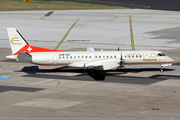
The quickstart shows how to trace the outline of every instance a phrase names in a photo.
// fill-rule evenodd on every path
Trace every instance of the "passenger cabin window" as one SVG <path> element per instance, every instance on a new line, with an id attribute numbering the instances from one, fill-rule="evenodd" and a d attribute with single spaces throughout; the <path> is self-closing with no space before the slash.
<path id="1" fill-rule="evenodd" d="M 73 57 L 76 58 L 76 56 Z"/>
<path id="2" fill-rule="evenodd" d="M 91 56 L 88 57 L 91 58 Z"/>
<path id="3" fill-rule="evenodd" d="M 116 58 L 116 55 L 114 55 L 114 58 Z"/>
<path id="4" fill-rule="evenodd" d="M 101 58 L 101 56 L 98 57 Z"/>
<path id="5" fill-rule="evenodd" d="M 88 58 L 87 55 L 86 58 Z"/>
<path id="6" fill-rule="evenodd" d="M 133 54 L 135 55 L 127 55 L 123 56 L 126 58 L 141 58 L 143 56 L 141 55 L 137 55 Z"/>
<path id="7" fill-rule="evenodd" d="M 77 57 L 80 58 L 80 56 Z"/>

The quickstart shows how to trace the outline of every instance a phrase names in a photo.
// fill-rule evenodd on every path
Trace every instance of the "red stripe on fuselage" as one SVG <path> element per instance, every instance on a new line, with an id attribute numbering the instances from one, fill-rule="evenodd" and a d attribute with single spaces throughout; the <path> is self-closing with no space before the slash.
<path id="1" fill-rule="evenodd" d="M 21 52 L 33 53 L 34 52 L 64 52 L 64 50 L 56 50 L 44 48 L 38 47 L 27 45 L 26 45 L 23 47 L 18 51 L 14 54 L 12 55 L 17 55 Z"/>

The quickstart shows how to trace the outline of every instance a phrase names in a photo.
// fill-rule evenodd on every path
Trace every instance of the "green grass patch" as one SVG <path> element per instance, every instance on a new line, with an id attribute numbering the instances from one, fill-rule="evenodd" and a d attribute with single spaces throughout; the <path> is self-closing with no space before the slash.
<path id="1" fill-rule="evenodd" d="M 115 6 L 109 5 L 93 4 L 85 3 L 75 2 L 59 1 L 49 1 L 37 0 L 33 0 L 29 2 L 24 2 L 24 0 L 0 0 L 0 11 L 17 11 L 34 10 L 73 10 L 90 9 L 131 9 L 127 7 Z M 40 9 L 39 7 L 40 5 Z"/>

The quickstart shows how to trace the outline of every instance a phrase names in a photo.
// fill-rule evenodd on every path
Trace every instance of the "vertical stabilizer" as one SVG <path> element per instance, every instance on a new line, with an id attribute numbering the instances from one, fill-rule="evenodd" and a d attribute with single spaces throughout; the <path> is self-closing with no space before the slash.
<path id="1" fill-rule="evenodd" d="M 12 53 L 13 55 L 26 45 L 28 44 L 26 41 L 18 31 L 14 28 L 7 28 L 8 35 L 10 44 L 11 46 Z"/>

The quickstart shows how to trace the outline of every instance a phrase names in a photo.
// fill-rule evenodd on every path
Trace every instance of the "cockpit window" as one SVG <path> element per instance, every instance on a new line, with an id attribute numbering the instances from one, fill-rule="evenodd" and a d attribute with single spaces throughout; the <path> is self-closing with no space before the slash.
<path id="1" fill-rule="evenodd" d="M 157 57 L 158 55 L 158 57 L 165 56 L 167 56 L 163 53 L 158 53 Z"/>
<path id="2" fill-rule="evenodd" d="M 163 53 L 162 54 L 163 56 L 167 56 Z"/>

